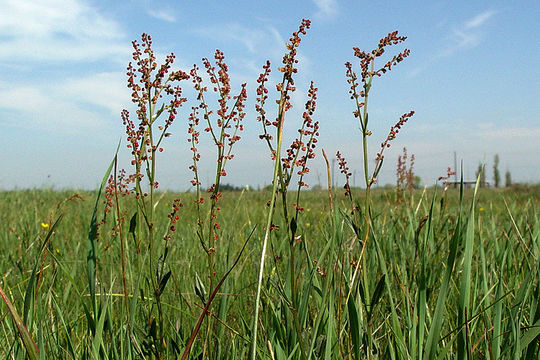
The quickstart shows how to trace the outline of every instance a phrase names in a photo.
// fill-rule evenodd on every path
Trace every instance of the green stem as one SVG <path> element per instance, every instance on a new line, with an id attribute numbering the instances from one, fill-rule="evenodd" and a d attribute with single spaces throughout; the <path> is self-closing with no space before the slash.
<path id="1" fill-rule="evenodd" d="M 280 155 L 281 151 L 284 116 L 284 98 L 282 93 L 279 109 L 279 120 L 277 138 L 277 145 L 275 153 L 273 179 L 272 194 L 269 208 L 267 218 L 264 238 L 258 277 L 257 290 L 255 304 L 255 313 L 252 332 L 253 334 L 251 354 L 251 359 L 256 360 L 256 355 L 258 328 L 259 306 L 260 302 L 262 283 L 262 279 L 264 271 L 264 267 L 267 247 L 271 229 L 274 209 L 276 200 L 276 195 L 278 187 L 278 175 L 281 170 Z"/>

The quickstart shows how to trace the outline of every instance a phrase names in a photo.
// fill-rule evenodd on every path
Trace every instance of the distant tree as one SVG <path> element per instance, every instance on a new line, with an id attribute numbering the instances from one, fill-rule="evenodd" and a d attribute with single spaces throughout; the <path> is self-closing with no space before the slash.
<path id="1" fill-rule="evenodd" d="M 476 177 L 477 179 L 480 178 L 480 187 L 484 187 L 486 183 L 486 178 L 483 164 L 481 163 L 480 163 L 476 172 Z"/>
<path id="2" fill-rule="evenodd" d="M 505 174 L 505 185 L 506 187 L 510 187 L 512 185 L 511 174 L 509 170 L 507 170 Z"/>
<path id="3" fill-rule="evenodd" d="M 494 186 L 497 188 L 499 187 L 500 181 L 500 174 L 498 169 L 499 161 L 499 157 L 497 153 L 494 158 L 493 173 Z"/>
<path id="4" fill-rule="evenodd" d="M 422 178 L 421 180 L 420 176 L 415 175 L 414 178 L 414 188 L 417 189 L 421 188 L 422 186 Z"/>
<path id="5" fill-rule="evenodd" d="M 232 184 L 224 183 L 226 184 L 220 184 L 220 190 L 225 191 L 240 191 L 243 189 L 240 187 L 236 186 Z"/>

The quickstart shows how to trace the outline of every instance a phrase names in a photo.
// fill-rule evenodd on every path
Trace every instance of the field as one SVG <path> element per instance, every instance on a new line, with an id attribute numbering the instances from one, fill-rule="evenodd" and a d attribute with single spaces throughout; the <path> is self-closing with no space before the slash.
<path id="1" fill-rule="evenodd" d="M 258 352 L 260 358 L 305 358 L 349 358 L 427 358 L 456 359 L 461 348 L 468 359 L 539 358 L 540 288 L 539 284 L 540 224 L 537 212 L 540 200 L 538 186 L 511 190 L 480 189 L 473 205 L 473 190 L 466 190 L 460 203 L 458 189 L 407 192 L 404 200 L 396 203 L 394 190 L 373 191 L 373 222 L 360 267 L 357 263 L 363 248 L 351 226 L 349 201 L 340 191 L 335 194 L 332 212 L 327 191 L 302 191 L 304 211 L 298 219 L 293 275 L 291 269 L 287 224 L 276 222 L 279 228 L 272 239 L 263 285 Z M 111 236 L 110 227 L 100 226 L 96 246 L 96 307 L 93 311 L 87 276 L 90 225 L 95 194 L 84 192 L 29 190 L 0 193 L 1 232 L 0 241 L 2 288 L 14 305 L 38 347 L 50 358 L 128 358 L 153 357 L 159 336 L 151 325 L 156 304 L 147 284 L 156 274 L 147 268 L 140 245 L 125 236 L 129 311 L 123 299 L 120 236 Z M 223 230 L 217 245 L 215 270 L 219 279 L 230 268 L 246 239 L 250 238 L 238 262 L 216 296 L 191 351 L 192 358 L 200 358 L 204 348 L 211 358 L 245 358 L 249 352 L 257 276 L 266 208 L 272 192 L 224 192 L 221 206 L 220 223 Z M 197 204 L 193 193 L 161 193 L 155 210 L 157 233 L 166 232 L 171 203 L 178 197 L 183 201 L 177 228 L 167 244 L 168 254 L 163 269 L 171 274 L 161 296 L 163 326 L 161 358 L 175 358 L 182 354 L 209 297 L 207 256 L 196 236 Z M 1 310 L 0 355 L 4 358 L 23 358 L 26 351 L 6 307 Z M 121 205 L 131 216 L 134 204 L 127 201 Z M 103 217 L 103 197 L 99 204 L 99 217 Z M 137 285 L 137 303 L 131 297 Z M 165 247 L 160 243 L 158 253 Z"/>

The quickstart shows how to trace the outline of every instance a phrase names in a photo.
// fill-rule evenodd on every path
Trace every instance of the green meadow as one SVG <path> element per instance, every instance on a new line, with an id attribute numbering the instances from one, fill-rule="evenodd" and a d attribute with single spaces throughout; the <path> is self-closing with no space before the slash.
<path id="1" fill-rule="evenodd" d="M 302 191 L 304 210 L 298 220 L 295 265 L 292 277 L 286 224 L 280 223 L 271 240 L 263 283 L 258 356 L 266 359 L 307 358 L 456 359 L 461 350 L 465 359 L 539 359 L 540 310 L 539 263 L 540 251 L 539 188 L 534 186 L 509 189 L 479 189 L 474 200 L 474 190 L 465 190 L 461 199 L 459 189 L 437 189 L 409 192 L 397 203 L 395 190 L 373 190 L 373 221 L 360 264 L 364 239 L 358 239 L 351 220 L 350 204 L 340 188 L 335 191 L 331 208 L 327 191 Z M 207 256 L 196 236 L 197 207 L 194 193 L 158 193 L 155 209 L 157 233 L 166 232 L 171 203 L 178 197 L 184 203 L 175 233 L 170 237 L 164 268 L 171 273 L 161 297 L 163 316 L 163 343 L 158 355 L 155 330 L 149 323 L 155 302 L 143 283 L 157 275 L 144 265 L 145 249 L 127 234 L 125 240 L 128 309 L 123 297 L 120 236 L 111 230 L 111 217 L 97 229 L 95 290 L 96 314 L 93 310 L 88 278 L 89 233 L 96 193 L 42 190 L 0 192 L 0 221 L 1 287 L 18 313 L 33 340 L 46 358 L 175 358 L 181 355 L 212 291 L 207 286 Z M 215 271 L 220 278 L 232 265 L 246 240 L 246 248 L 216 296 L 191 351 L 191 358 L 241 358 L 249 354 L 256 284 L 265 214 L 271 191 L 223 192 L 220 219 L 222 232 L 218 241 Z M 1 307 L 0 354 L 5 359 L 26 357 L 25 345 L 6 306 Z M 134 202 L 127 200 L 121 204 L 128 217 L 134 213 Z M 98 199 L 98 223 L 103 219 L 104 197 Z M 299 330 L 295 329 L 292 311 L 297 311 Z M 297 299 L 292 299 L 293 280 Z"/>

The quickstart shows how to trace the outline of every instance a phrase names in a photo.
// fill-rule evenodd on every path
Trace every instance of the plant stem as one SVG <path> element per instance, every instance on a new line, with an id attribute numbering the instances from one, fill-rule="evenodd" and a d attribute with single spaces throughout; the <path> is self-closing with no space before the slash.
<path id="1" fill-rule="evenodd" d="M 270 204 L 267 217 L 266 226 L 261 257 L 257 286 L 255 305 L 255 313 L 252 332 L 253 334 L 251 354 L 251 359 L 256 360 L 256 355 L 258 324 L 259 306 L 261 294 L 262 280 L 264 269 L 265 260 L 268 241 L 272 224 L 273 214 L 275 205 L 278 180 L 278 175 L 281 168 L 280 157 L 282 141 L 282 137 L 284 118 L 284 111 L 282 106 L 283 102 L 283 96 L 280 102 L 280 112 L 277 137 L 277 145 L 275 153 L 274 166 L 272 193 Z"/>
<path id="2" fill-rule="evenodd" d="M 120 219 L 121 214 L 119 200 L 118 196 L 117 169 L 117 153 L 114 159 L 114 180 L 115 192 L 114 190 L 116 206 L 117 214 L 117 222 L 119 234 L 120 242 L 122 273 L 122 278 L 124 301 L 126 307 L 127 315 L 129 319 L 129 302 L 127 292 L 126 269 L 126 257 L 124 239 L 122 231 L 122 222 Z"/>

